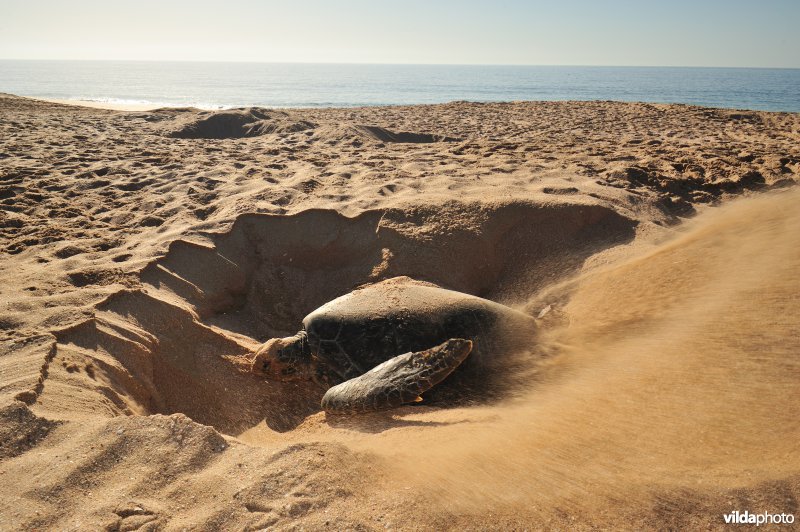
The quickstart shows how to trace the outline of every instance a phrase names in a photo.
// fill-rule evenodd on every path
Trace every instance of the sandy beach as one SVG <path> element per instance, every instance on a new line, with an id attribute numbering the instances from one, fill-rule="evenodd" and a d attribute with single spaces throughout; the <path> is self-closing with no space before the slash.
<path id="1" fill-rule="evenodd" d="M 0 529 L 119 530 L 256 529 L 405 530 L 724 528 L 723 514 L 736 510 L 800 513 L 800 333 L 800 191 L 800 115 L 661 104 L 605 102 L 527 102 L 312 109 L 104 109 L 0 95 Z M 428 403 L 360 416 L 331 416 L 319 410 L 321 390 L 311 382 L 283 383 L 261 379 L 246 370 L 254 349 L 270 338 L 294 334 L 307 312 L 358 287 L 402 275 L 502 303 L 536 318 L 539 334 L 522 368 L 509 368 L 508 381 L 526 381 L 507 394 L 469 405 Z"/>

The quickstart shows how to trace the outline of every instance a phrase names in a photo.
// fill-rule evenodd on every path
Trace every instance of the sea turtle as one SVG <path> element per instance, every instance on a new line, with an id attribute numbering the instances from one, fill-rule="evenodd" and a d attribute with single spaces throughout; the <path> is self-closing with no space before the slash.
<path id="1" fill-rule="evenodd" d="M 251 366 L 254 373 L 276 380 L 313 380 L 328 390 L 322 399 L 322 407 L 326 412 L 338 414 L 383 410 L 422 400 L 420 395 L 446 378 L 459 366 L 459 373 L 472 377 L 457 383 L 473 389 L 487 383 L 487 372 L 503 364 L 501 355 L 515 353 L 530 346 L 536 327 L 535 320 L 528 315 L 492 301 L 403 277 L 397 277 L 361 288 L 328 302 L 304 317 L 302 330 L 292 337 L 270 339 L 257 350 Z"/>

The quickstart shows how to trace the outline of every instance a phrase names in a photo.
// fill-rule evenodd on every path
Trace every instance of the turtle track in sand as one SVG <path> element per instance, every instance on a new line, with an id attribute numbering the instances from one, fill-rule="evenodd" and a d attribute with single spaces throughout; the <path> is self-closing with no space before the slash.
<path id="1" fill-rule="evenodd" d="M 96 305 L 92 318 L 55 332 L 53 339 L 42 338 L 37 346 L 46 353 L 39 383 L 31 391 L 22 387 L 17 396 L 58 418 L 73 415 L 113 416 L 181 413 L 227 434 L 239 434 L 263 421 L 275 431 L 289 431 L 318 408 L 321 391 L 309 384 L 265 382 L 243 373 L 234 361 L 261 341 L 295 332 L 306 312 L 362 284 L 403 275 L 479 296 L 512 303 L 523 301 L 528 294 L 579 267 L 585 259 L 600 249 L 633 239 L 635 222 L 606 207 L 588 203 L 544 204 L 517 202 L 487 204 L 450 202 L 444 205 L 416 205 L 401 209 L 371 210 L 350 218 L 331 210 L 311 210 L 292 215 L 241 214 L 228 232 L 203 234 L 193 240 L 174 240 L 166 254 L 140 270 L 141 289 L 119 291 Z"/>

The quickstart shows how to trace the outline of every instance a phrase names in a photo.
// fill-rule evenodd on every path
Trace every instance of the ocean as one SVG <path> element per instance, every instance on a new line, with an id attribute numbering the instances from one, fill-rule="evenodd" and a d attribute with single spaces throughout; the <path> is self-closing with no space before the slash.
<path id="1" fill-rule="evenodd" d="M 248 106 L 283 107 L 334 107 L 441 103 L 458 100 L 481 101 L 556 100 L 606 100 L 681 103 L 715 107 L 775 111 L 800 112 L 800 69 L 643 67 L 518 66 L 241 63 L 70 61 L 4 61 L 0 62 L 0 92 L 27 96 L 124 104 L 145 104 L 161 106 L 192 106 L 209 109 Z"/>

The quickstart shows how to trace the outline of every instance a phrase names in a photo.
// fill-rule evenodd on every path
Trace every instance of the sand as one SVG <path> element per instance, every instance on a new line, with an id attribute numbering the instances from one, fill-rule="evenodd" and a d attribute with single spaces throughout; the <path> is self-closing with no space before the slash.
<path id="1" fill-rule="evenodd" d="M 730 510 L 800 514 L 800 358 L 800 209 L 800 115 L 616 102 L 533 102 L 310 110 L 237 109 L 217 112 L 180 109 L 112 111 L 0 95 L 0 507 L 0 529 L 467 529 L 722 528 Z M 295 333 L 305 313 L 356 287 L 401 275 L 498 301 L 538 317 L 540 333 L 523 371 L 529 385 L 472 406 L 427 404 L 356 417 L 327 416 L 318 409 L 322 391 L 311 384 L 266 382 L 243 370 L 253 349 L 269 338 Z"/>

